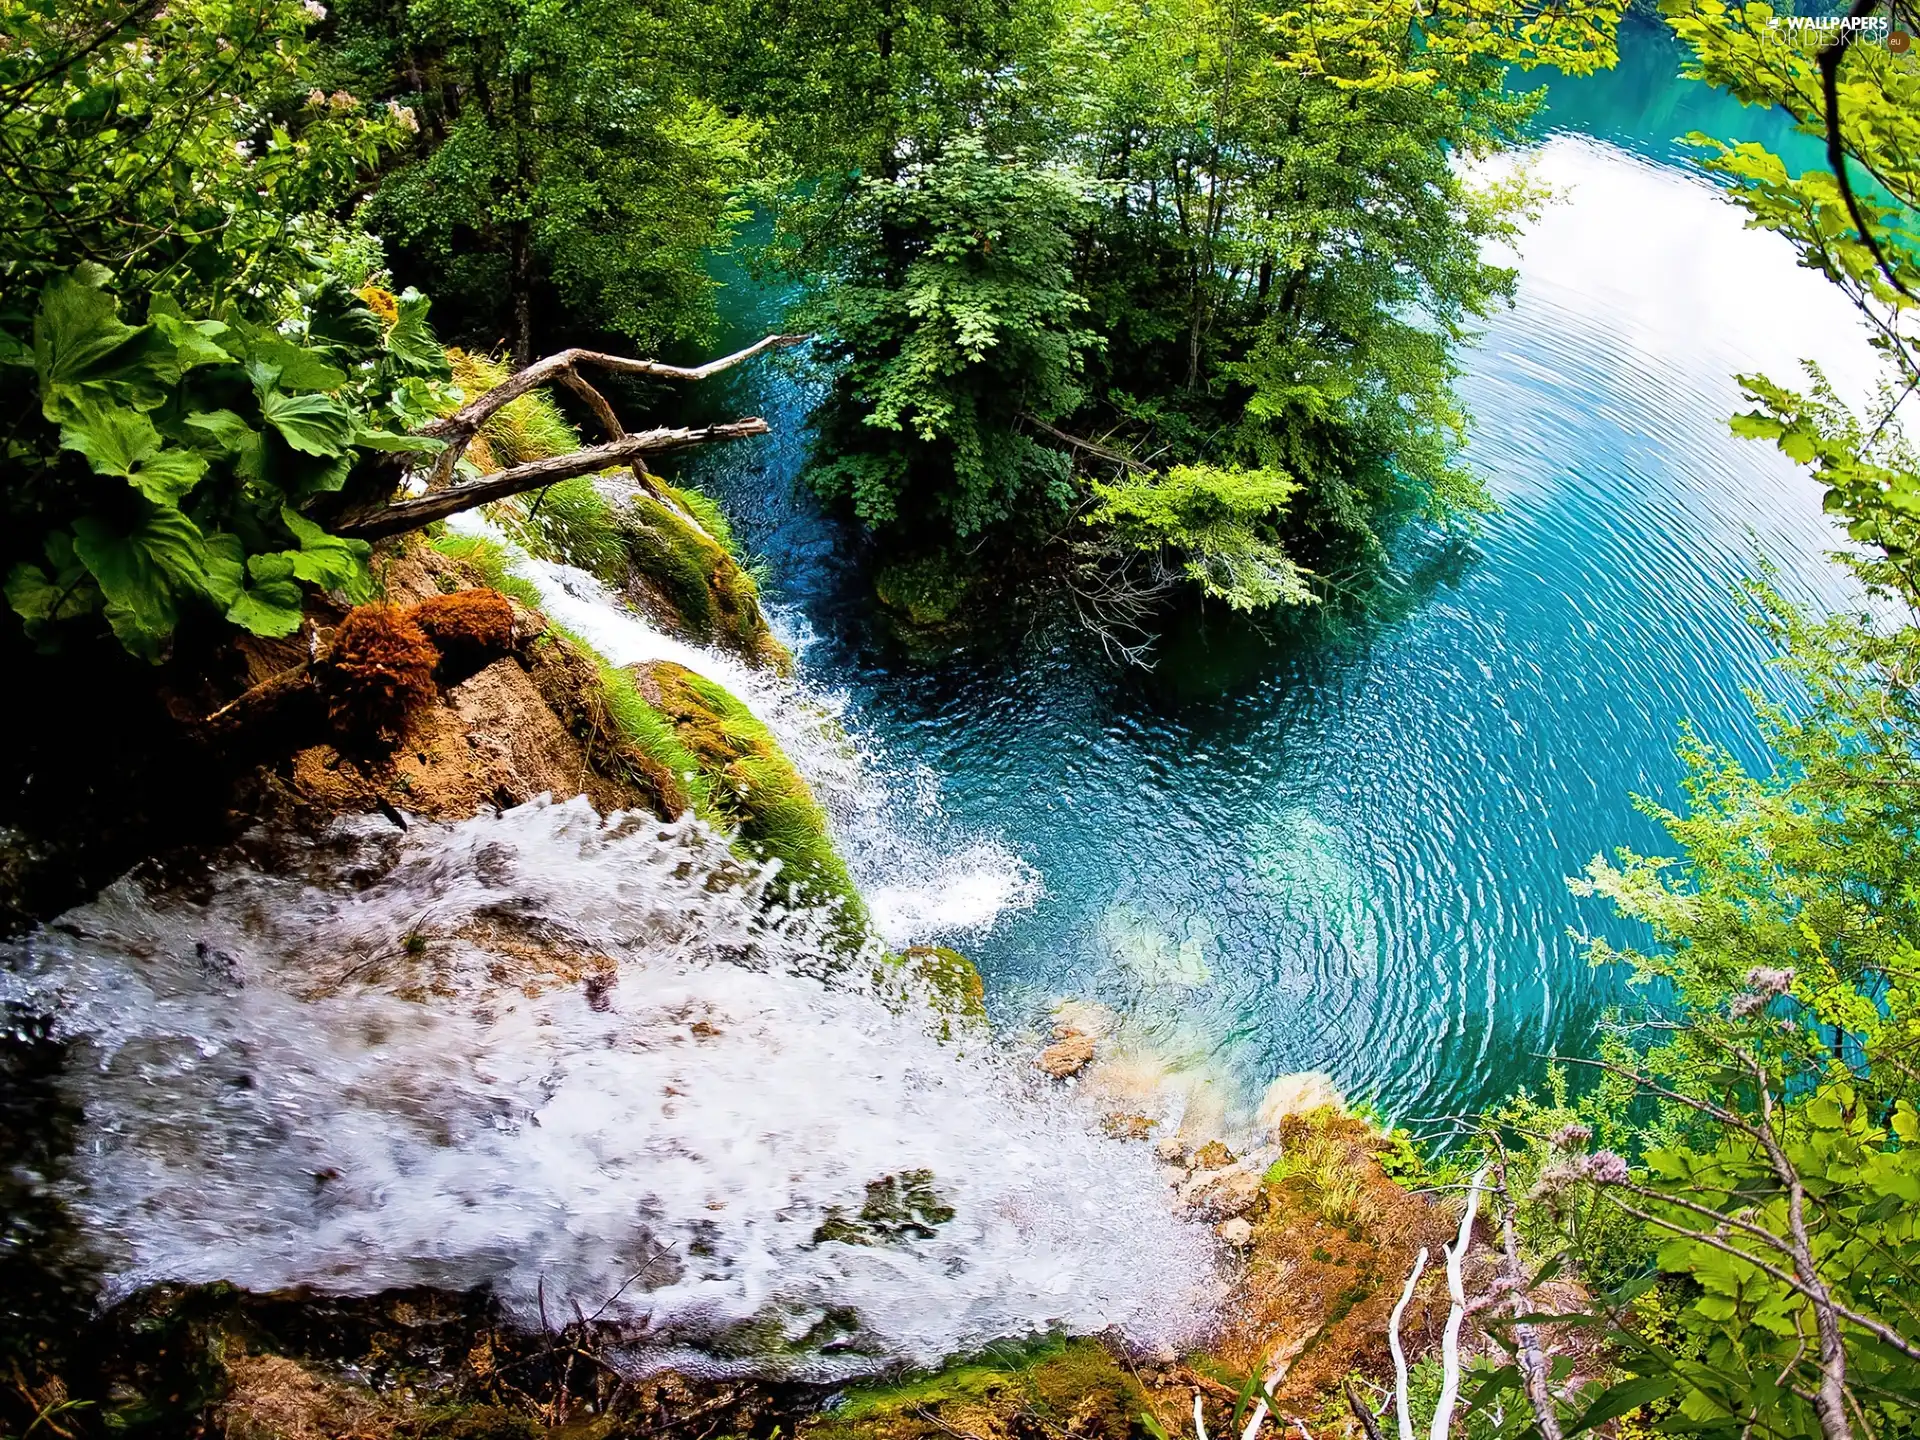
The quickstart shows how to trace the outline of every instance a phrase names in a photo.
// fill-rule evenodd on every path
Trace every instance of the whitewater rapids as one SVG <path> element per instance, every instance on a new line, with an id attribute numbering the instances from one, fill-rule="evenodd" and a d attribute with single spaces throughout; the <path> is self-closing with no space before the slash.
<path id="1" fill-rule="evenodd" d="M 1213 1290 L 1208 1236 L 1172 1217 L 1149 1150 L 1091 1134 L 1089 1116 L 980 1034 L 942 1041 L 925 1001 L 832 956 L 815 917 L 767 909 L 762 884 L 699 822 L 598 816 L 585 802 L 540 802 L 456 824 L 343 821 L 322 841 L 254 841 L 189 878 L 130 879 L 0 952 L 0 1000 L 51 1016 L 70 1052 L 63 1084 L 86 1118 L 60 1192 L 114 1295 L 163 1279 L 364 1294 L 395 1286 L 490 1287 L 520 1323 L 581 1314 L 618 1324 L 639 1359 L 831 1378 L 899 1357 L 926 1363 L 1004 1335 L 1114 1327 L 1154 1349 L 1194 1338 Z M 905 1226 L 864 1226 L 865 1244 L 844 1239 L 875 1183 L 925 1170 L 938 1203 Z"/>

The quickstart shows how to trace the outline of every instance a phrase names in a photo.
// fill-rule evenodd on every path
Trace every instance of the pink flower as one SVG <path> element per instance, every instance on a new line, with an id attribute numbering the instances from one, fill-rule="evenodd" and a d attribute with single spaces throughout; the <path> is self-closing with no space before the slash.
<path id="1" fill-rule="evenodd" d="M 1587 1179 L 1597 1184 L 1623 1184 L 1630 1178 L 1630 1169 L 1626 1161 L 1616 1153 L 1603 1150 L 1584 1157 L 1580 1165 L 1581 1171 Z"/>
<path id="2" fill-rule="evenodd" d="M 1585 1146 L 1592 1138 L 1592 1129 L 1586 1125 L 1575 1122 L 1564 1126 L 1551 1137 L 1551 1144 L 1558 1149 L 1571 1151 Z"/>

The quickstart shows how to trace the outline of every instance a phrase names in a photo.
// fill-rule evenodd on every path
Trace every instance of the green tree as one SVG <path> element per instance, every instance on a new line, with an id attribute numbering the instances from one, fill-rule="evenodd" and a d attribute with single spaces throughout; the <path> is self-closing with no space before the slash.
<path id="1" fill-rule="evenodd" d="M 828 336 L 823 354 L 836 365 L 831 394 L 816 420 L 819 447 L 810 482 L 826 498 L 846 498 L 867 525 L 966 537 L 1007 521 L 1045 524 L 1063 519 L 1071 496 L 1066 457 L 1027 428 L 1074 409 L 1082 397 L 1077 382 L 1092 335 L 1074 323 L 1085 302 L 1074 292 L 1068 263 L 1073 221 L 1085 198 L 1074 176 L 1011 157 L 990 155 L 979 141 L 964 137 L 892 179 L 871 178 L 852 195 L 833 281 L 803 313 Z"/>
<path id="2" fill-rule="evenodd" d="M 1511 291 L 1512 272 L 1481 258 L 1487 243 L 1508 237 L 1532 196 L 1523 182 L 1477 180 L 1459 164 L 1520 140 L 1538 99 L 1506 90 L 1507 67 L 1550 62 L 1576 71 L 1611 62 L 1618 3 L 1488 7 L 1335 0 L 1276 10 L 1235 0 L 1178 0 L 1154 6 L 1075 0 L 1039 23 L 996 29 L 998 68 L 946 63 L 919 102 L 862 112 L 863 162 L 880 171 L 849 191 L 824 181 L 803 196 L 792 254 L 818 258 L 819 236 L 839 237 L 814 317 L 850 371 L 833 386 L 821 419 L 817 480 L 897 545 L 925 546 L 1000 526 L 1004 544 L 1060 536 L 1065 513 L 1084 505 L 1093 528 L 1071 531 L 1075 571 L 1111 563 L 1091 588 L 1139 619 L 1173 573 L 1219 576 L 1222 555 L 1258 556 L 1262 582 L 1198 588 L 1236 603 L 1293 604 L 1314 594 L 1302 562 L 1342 546 L 1372 553 L 1388 511 L 1453 522 L 1487 508 L 1485 492 L 1457 458 L 1466 420 L 1452 394 L 1456 349 L 1472 322 Z M 1195 497 L 1190 480 L 1155 480 L 1167 464 L 1205 467 L 1216 499 L 1221 477 L 1238 472 L 1247 499 L 1273 474 L 1291 486 L 1288 503 L 1228 507 L 1241 531 L 1228 543 L 1218 517 L 1207 526 L 1211 556 L 1138 567 L 1134 557 L 1181 547 L 1105 531 L 1123 513 L 1173 515 Z M 1048 269 L 968 303 L 1027 315 L 1021 351 L 915 366 L 928 347 L 904 344 L 903 316 L 920 324 L 994 268 L 1007 278 L 1038 256 Z M 989 154 L 1003 173 L 1054 177 L 1078 202 L 1018 201 L 1061 236 L 1003 226 L 976 177 Z M 930 244 L 926 194 L 949 196 L 944 226 L 977 239 L 976 254 Z M 906 413 L 962 416 L 963 443 L 947 448 L 945 423 L 895 424 Z M 939 306 L 929 304 L 933 254 L 946 265 Z M 974 151 L 952 140 L 961 128 L 985 133 Z M 1144 491 L 1159 482 L 1175 491 L 1156 503 Z M 1027 359 L 1043 341 L 1044 372 Z"/>
<path id="3" fill-rule="evenodd" d="M 319 8 L 287 0 L 181 0 L 163 5 L 112 0 L 74 0 L 70 3 L 12 3 L 0 9 L 0 274 L 5 299 L 0 324 L 23 329 L 47 281 L 83 262 L 104 266 L 128 298 L 167 291 L 188 305 L 231 305 L 258 318 L 284 302 L 292 282 L 311 273 L 313 252 L 352 240 L 330 220 L 386 145 L 403 132 L 399 116 L 348 95 L 317 91 L 307 48 Z"/>
<path id="4" fill-rule="evenodd" d="M 403 0 L 343 0 L 329 56 L 347 83 L 393 100 L 417 127 L 408 152 L 382 178 L 366 209 L 367 221 L 385 238 L 398 268 L 440 296 L 456 325 L 485 345 L 507 336 L 517 366 L 531 362 L 539 336 L 582 324 L 619 333 L 646 350 L 704 335 L 713 324 L 712 283 L 703 267 L 708 248 L 726 243 L 744 213 L 733 198 L 748 176 L 756 128 L 706 99 L 695 64 L 706 36 L 707 12 L 695 2 L 622 0 Z"/>

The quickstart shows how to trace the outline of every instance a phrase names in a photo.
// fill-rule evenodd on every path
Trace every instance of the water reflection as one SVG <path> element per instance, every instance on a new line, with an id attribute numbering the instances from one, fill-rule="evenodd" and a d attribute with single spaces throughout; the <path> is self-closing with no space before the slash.
<path id="1" fill-rule="evenodd" d="M 1478 422 L 1470 454 L 1504 507 L 1473 547 L 1417 544 L 1401 556 L 1400 603 L 1343 632 L 1251 628 L 1210 613 L 1172 638 L 1154 675 L 1115 673 L 1080 636 L 1043 612 L 1020 617 L 1022 636 L 1007 652 L 921 669 L 867 640 L 845 588 L 847 537 L 793 497 L 806 395 L 787 380 L 757 393 L 778 437 L 758 454 L 722 457 L 708 474 L 820 639 L 806 654 L 813 679 L 848 691 L 851 723 L 882 756 L 938 776 L 940 813 L 971 833 L 997 834 L 1044 877 L 1045 899 L 985 934 L 963 934 L 1002 1016 L 1022 1021 L 1062 995 L 1109 1005 L 1143 1038 L 1251 1096 L 1276 1073 L 1320 1068 L 1401 1114 L 1463 1110 L 1538 1075 L 1537 1052 L 1581 1039 L 1616 992 L 1613 979 L 1587 970 L 1575 932 L 1638 938 L 1564 883 L 1596 854 L 1622 844 L 1658 851 L 1662 834 L 1632 807 L 1634 793 L 1674 798 L 1680 770 L 1672 748 L 1683 720 L 1757 759 L 1745 689 L 1782 693 L 1735 589 L 1769 559 L 1796 597 L 1832 606 L 1852 597 L 1823 554 L 1837 543 L 1811 484 L 1772 452 L 1728 435 L 1738 370 L 1790 376 L 1802 355 L 1826 358 L 1845 389 L 1871 374 L 1850 310 L 1775 237 L 1751 231 L 1709 182 L 1674 165 L 1666 134 L 1695 125 L 1731 133 L 1738 106 L 1675 89 L 1671 53 L 1630 49 L 1625 70 L 1585 89 L 1554 86 L 1552 118 L 1629 145 L 1560 133 L 1535 157 L 1541 176 L 1564 193 L 1526 237 L 1518 304 L 1493 319 L 1468 361 L 1463 393 Z M 744 331 L 769 321 L 750 306 L 735 318 Z"/>

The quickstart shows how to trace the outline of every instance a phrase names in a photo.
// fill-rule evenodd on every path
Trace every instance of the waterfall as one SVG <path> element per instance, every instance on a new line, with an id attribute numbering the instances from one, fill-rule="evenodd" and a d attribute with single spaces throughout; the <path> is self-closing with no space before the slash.
<path id="1" fill-rule="evenodd" d="M 765 881 L 699 820 L 597 815 L 585 800 L 541 801 L 456 824 L 345 819 L 319 839 L 257 833 L 192 877 L 133 877 L 0 952 L 0 1001 L 49 1017 L 70 1055 L 61 1083 L 86 1120 L 58 1189 L 112 1297 L 164 1279 L 365 1294 L 394 1286 L 487 1287 L 526 1326 L 584 1315 L 617 1326 L 632 1360 L 833 1379 L 903 1357 L 925 1363 L 1003 1336 L 1116 1327 L 1154 1348 L 1193 1339 L 1215 1294 L 1209 1237 L 1175 1218 L 1149 1150 L 1095 1135 L 1092 1114 L 979 1029 L 954 1029 L 900 979 L 850 973 L 816 916 L 768 907 Z M 925 785 L 905 804 L 848 735 L 835 701 L 654 629 L 583 572 L 532 556 L 487 527 L 553 616 L 619 665 L 670 659 L 726 685 L 768 724 L 818 793 L 892 944 L 978 927 L 1034 893 L 1034 873 L 994 843 L 947 836 Z"/>
<path id="2" fill-rule="evenodd" d="M 812 916 L 772 911 L 721 837 L 693 819 L 601 818 L 581 799 L 402 831 L 370 816 L 342 822 L 320 841 L 253 840 L 171 888 L 130 878 L 0 953 L 0 999 L 49 1015 L 72 1051 L 63 1082 L 86 1121 L 61 1191 L 115 1294 L 164 1278 L 362 1294 L 393 1285 L 491 1286 L 514 1318 L 595 1316 L 618 1325 L 638 1359 L 834 1378 L 898 1356 L 927 1362 L 1000 1336 L 1116 1326 L 1148 1346 L 1191 1339 L 1210 1296 L 1209 1237 L 1172 1217 L 1150 1150 L 1094 1135 L 1090 1115 L 983 1034 L 942 1042 L 926 1002 L 832 970 Z"/>
<path id="3" fill-rule="evenodd" d="M 829 813 L 836 842 L 848 861 L 882 939 L 895 946 L 957 936 L 986 928 L 1002 913 L 1031 905 L 1040 892 L 1038 873 L 992 838 L 953 834 L 940 813 L 936 780 L 924 767 L 913 771 L 893 765 L 869 737 L 855 744 L 842 697 L 819 694 L 793 679 L 747 665 L 735 656 L 672 638 L 619 601 L 596 577 L 582 569 L 534 556 L 475 513 L 450 521 L 452 527 L 484 536 L 504 550 L 513 573 L 538 590 L 544 611 L 620 667 L 666 660 L 710 678 L 740 698 L 773 733 Z"/>

